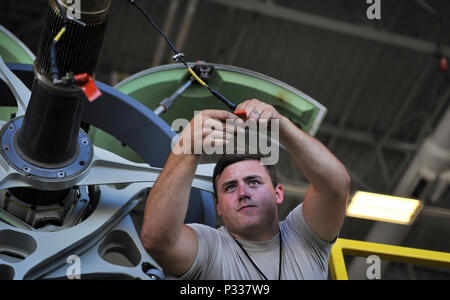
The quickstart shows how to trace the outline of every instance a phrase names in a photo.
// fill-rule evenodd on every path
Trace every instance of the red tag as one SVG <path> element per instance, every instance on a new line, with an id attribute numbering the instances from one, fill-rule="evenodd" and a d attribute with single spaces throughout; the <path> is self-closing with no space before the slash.
<path id="1" fill-rule="evenodd" d="M 89 74 L 85 73 L 83 74 L 75 75 L 75 80 L 82 90 L 86 96 L 89 101 L 92 102 L 102 95 L 102 94 L 96 85 L 95 82 Z"/>

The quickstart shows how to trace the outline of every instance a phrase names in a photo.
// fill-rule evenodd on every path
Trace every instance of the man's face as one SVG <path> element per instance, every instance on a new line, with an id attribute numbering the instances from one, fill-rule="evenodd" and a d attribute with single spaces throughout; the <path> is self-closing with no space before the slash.
<path id="1" fill-rule="evenodd" d="M 221 175 L 217 177 L 216 182 L 218 202 L 217 207 L 218 213 L 222 218 L 229 231 L 241 238 L 254 239 L 263 238 L 265 233 L 271 235 L 274 231 L 278 230 L 278 219 L 277 204 L 281 204 L 283 200 L 283 192 L 280 185 L 274 188 L 269 175 L 265 167 L 258 160 L 246 160 L 229 165 L 225 168 Z"/>

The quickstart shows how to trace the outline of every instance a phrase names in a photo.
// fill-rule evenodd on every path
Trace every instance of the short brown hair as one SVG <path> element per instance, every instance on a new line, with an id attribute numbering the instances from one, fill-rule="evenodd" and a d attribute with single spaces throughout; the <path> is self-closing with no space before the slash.
<path id="1" fill-rule="evenodd" d="M 220 176 L 227 166 L 241 161 L 250 160 L 254 160 L 261 161 L 261 158 L 263 158 L 266 156 L 259 154 L 234 154 L 232 155 L 225 155 L 220 158 L 217 163 L 214 169 L 213 176 L 213 181 L 214 195 L 217 201 L 218 199 L 217 195 L 216 178 Z M 276 172 L 274 165 L 264 165 L 270 177 L 272 184 L 274 188 L 278 185 L 277 179 Z"/>

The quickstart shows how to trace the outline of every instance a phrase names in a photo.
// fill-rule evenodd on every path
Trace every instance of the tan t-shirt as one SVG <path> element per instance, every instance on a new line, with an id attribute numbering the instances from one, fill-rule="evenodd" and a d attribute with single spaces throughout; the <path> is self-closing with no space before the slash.
<path id="1" fill-rule="evenodd" d="M 200 224 L 188 224 L 196 233 L 198 240 L 198 253 L 192 266 L 184 275 L 178 278 L 166 276 L 170 279 L 208 280 L 262 280 L 264 279 L 224 226 L 216 229 Z M 302 211 L 303 204 L 299 204 L 280 224 L 280 228 L 282 236 L 282 256 L 281 279 L 327 279 L 329 254 L 333 243 L 328 243 L 317 236 L 305 222 Z M 254 242 L 238 240 L 258 267 L 268 279 L 278 279 L 279 267 L 279 234 L 271 240 L 264 242 Z"/>

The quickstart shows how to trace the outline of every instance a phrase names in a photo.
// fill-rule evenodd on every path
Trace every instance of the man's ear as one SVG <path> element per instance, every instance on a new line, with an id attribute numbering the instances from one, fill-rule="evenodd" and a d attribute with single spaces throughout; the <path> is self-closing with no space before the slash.
<path id="1" fill-rule="evenodd" d="M 275 188 L 276 202 L 278 205 L 282 204 L 282 203 L 284 199 L 284 192 L 282 187 L 279 183 Z"/>
<path id="2" fill-rule="evenodd" d="M 216 197 L 214 196 L 213 198 L 215 203 L 218 215 L 221 216 L 221 214 L 218 201 Z"/>

